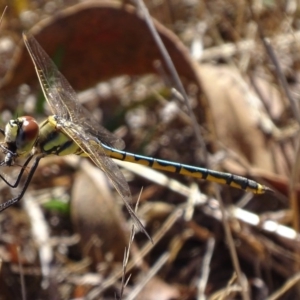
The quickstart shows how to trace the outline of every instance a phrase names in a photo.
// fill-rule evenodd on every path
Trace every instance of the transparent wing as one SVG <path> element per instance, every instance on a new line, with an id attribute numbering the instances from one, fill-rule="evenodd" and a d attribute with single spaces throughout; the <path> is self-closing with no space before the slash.
<path id="1" fill-rule="evenodd" d="M 129 187 L 127 182 L 122 173 L 118 167 L 111 158 L 107 157 L 103 148 L 98 142 L 95 137 L 86 132 L 82 132 L 81 129 L 72 123 L 62 128 L 62 131 L 78 144 L 78 146 L 85 152 L 86 152 L 95 164 L 97 166 L 106 174 L 122 198 L 125 205 L 131 217 L 140 230 L 142 231 L 151 239 L 141 222 L 134 212 L 130 205 L 131 201 L 131 195 Z"/>
<path id="2" fill-rule="evenodd" d="M 88 111 L 82 107 L 77 98 L 76 93 L 64 76 L 60 73 L 55 65 L 32 35 L 23 33 L 24 42 L 32 59 L 45 97 L 51 109 L 52 113 L 63 119 L 68 120 L 85 128 L 86 132 L 96 136 L 103 143 L 119 149 L 123 149 L 125 145 L 122 139 L 118 138 L 101 126 L 93 119 Z"/>
<path id="3" fill-rule="evenodd" d="M 91 115 L 80 105 L 75 92 L 63 75 L 57 70 L 56 66 L 34 38 L 28 34 L 22 34 L 25 44 L 32 59 L 42 87 L 44 95 L 51 108 L 53 114 L 57 115 L 57 121 L 60 126 L 62 131 L 78 144 L 82 150 L 87 153 L 96 165 L 105 172 L 124 201 L 125 205 L 136 225 L 151 239 L 144 228 L 142 224 L 130 206 L 131 198 L 129 187 L 122 173 L 112 159 L 106 156 L 105 151 L 100 144 L 103 143 L 118 148 L 124 148 L 124 142 L 117 138 L 104 128 L 99 126 L 91 117 Z"/>

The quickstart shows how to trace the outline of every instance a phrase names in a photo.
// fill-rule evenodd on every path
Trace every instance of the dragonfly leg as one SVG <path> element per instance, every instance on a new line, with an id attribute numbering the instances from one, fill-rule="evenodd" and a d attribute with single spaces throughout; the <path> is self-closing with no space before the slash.
<path id="1" fill-rule="evenodd" d="M 14 188 L 18 186 L 24 172 L 27 166 L 33 157 L 35 155 L 30 155 L 27 159 L 22 167 L 17 179 L 16 178 L 16 182 L 13 184 L 8 181 L 4 176 L 0 174 L 0 178 L 9 186 L 12 188 Z"/>
<path id="2" fill-rule="evenodd" d="M 18 202 L 23 196 L 27 189 L 36 170 L 38 166 L 40 159 L 42 159 L 45 155 L 46 154 L 41 154 L 37 156 L 36 156 L 35 160 L 31 168 L 27 178 L 21 192 L 20 191 L 19 195 L 1 204 L 0 205 L 0 212 L 6 209 L 12 205 Z M 27 161 L 27 165 L 28 164 L 30 160 L 27 159 L 27 160 L 24 165 L 25 165 Z M 18 177 L 17 181 L 20 180 Z M 22 172 L 21 170 L 20 174 Z"/>

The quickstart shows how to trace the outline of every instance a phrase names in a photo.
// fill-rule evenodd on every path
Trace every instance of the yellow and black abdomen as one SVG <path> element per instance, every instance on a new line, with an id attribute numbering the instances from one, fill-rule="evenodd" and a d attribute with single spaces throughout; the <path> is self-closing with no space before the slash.
<path id="1" fill-rule="evenodd" d="M 37 144 L 37 148 L 39 148 L 39 151 L 48 155 L 54 155 L 63 156 L 71 154 L 81 155 L 86 156 L 86 155 L 80 147 L 61 130 L 57 128 L 54 124 L 53 120 L 49 121 L 50 118 L 54 118 L 51 116 L 39 125 L 40 129 L 39 139 Z"/>
<path id="2" fill-rule="evenodd" d="M 226 173 L 204 168 L 192 166 L 150 157 L 144 156 L 115 149 L 108 146 L 102 144 L 105 150 L 106 154 L 112 158 L 125 161 L 139 164 L 160 170 L 198 178 L 222 184 L 227 184 L 227 185 L 257 194 L 262 194 L 270 190 L 270 189 L 254 181 L 247 178 L 229 173 Z"/>

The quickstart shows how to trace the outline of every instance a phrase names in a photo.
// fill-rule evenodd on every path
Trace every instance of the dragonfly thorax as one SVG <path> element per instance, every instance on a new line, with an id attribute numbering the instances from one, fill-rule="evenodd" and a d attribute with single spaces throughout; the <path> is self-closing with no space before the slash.
<path id="1" fill-rule="evenodd" d="M 17 156 L 27 155 L 33 148 L 38 138 L 39 134 L 39 126 L 35 119 L 29 116 L 24 116 L 16 119 L 10 120 L 5 127 L 5 139 L 4 141 L 8 152 L 8 156 L 11 152 Z"/>
<path id="2" fill-rule="evenodd" d="M 48 118 L 51 123 L 56 126 L 57 129 L 59 130 L 64 127 L 69 127 L 73 124 L 70 121 L 63 118 L 59 116 L 55 115 L 53 115 Z"/>

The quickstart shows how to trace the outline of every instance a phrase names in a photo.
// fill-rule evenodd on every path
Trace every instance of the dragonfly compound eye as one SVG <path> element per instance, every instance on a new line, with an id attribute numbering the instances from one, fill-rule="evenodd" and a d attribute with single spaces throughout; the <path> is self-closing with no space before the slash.
<path id="1" fill-rule="evenodd" d="M 15 140 L 17 151 L 20 154 L 30 152 L 33 147 L 39 135 L 39 127 L 35 119 L 29 116 L 24 116 L 17 119 L 16 123 L 18 127 L 18 131 L 16 136 L 16 140 Z"/>

